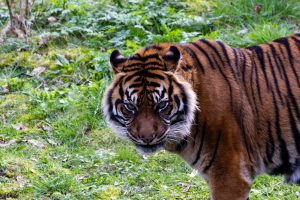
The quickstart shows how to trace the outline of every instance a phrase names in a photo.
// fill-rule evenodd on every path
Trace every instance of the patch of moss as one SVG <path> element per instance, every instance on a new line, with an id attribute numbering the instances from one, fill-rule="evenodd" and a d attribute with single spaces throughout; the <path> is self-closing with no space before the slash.
<path id="1" fill-rule="evenodd" d="M 45 55 L 39 54 L 35 54 L 31 52 L 27 51 L 22 51 L 24 52 L 12 52 L 8 53 L 0 54 L 0 67 L 10 67 L 14 66 L 23 67 L 30 69 L 35 68 L 39 66 L 48 67 L 55 62 L 54 61 L 54 60 L 50 58 L 49 59 L 48 53 L 44 54 Z M 55 51 L 51 51 L 52 53 L 50 54 L 54 54 Z"/>
<path id="2" fill-rule="evenodd" d="M 24 105 L 27 105 L 28 99 L 29 98 L 25 95 L 19 94 L 9 94 L 2 97 L 1 96 L 0 107 L 0 114 L 2 110 L 3 111 L 4 111 L 9 108 L 24 108 Z"/>
<path id="3" fill-rule="evenodd" d="M 24 159 L 17 156 L 12 156 L 11 154 L 7 154 L 7 155 L 2 157 L 3 161 L 2 159 L 1 168 L 5 169 L 3 171 L 4 176 L 8 177 L 12 179 L 17 179 L 17 177 L 22 175 L 26 177 L 28 177 L 27 176 L 32 178 L 35 174 L 33 172 L 35 171 L 35 167 L 33 162 L 30 160 Z"/>
<path id="4" fill-rule="evenodd" d="M 11 199 L 18 198 L 19 195 L 18 195 L 20 188 L 19 189 L 19 184 L 18 184 L 15 182 L 11 183 L 3 183 L 5 184 L 1 185 L 0 190 L 0 199 L 9 199 L 9 198 Z"/>
<path id="5" fill-rule="evenodd" d="M 96 193 L 95 196 L 100 199 L 103 200 L 117 199 L 120 198 L 121 194 L 120 188 L 113 186 L 107 186 L 109 187 L 104 187 L 106 188 Z"/>
<path id="6" fill-rule="evenodd" d="M 9 53 L 0 54 L 0 67 L 6 67 L 11 66 L 15 59 L 15 53 L 13 52 Z"/>

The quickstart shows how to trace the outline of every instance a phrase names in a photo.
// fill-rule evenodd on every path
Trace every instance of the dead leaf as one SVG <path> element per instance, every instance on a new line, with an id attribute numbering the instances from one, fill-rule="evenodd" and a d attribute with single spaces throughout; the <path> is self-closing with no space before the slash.
<path id="1" fill-rule="evenodd" d="M 194 169 L 189 175 L 190 177 L 194 177 L 198 175 L 198 171 Z"/>
<path id="2" fill-rule="evenodd" d="M 32 158 L 29 160 L 35 161 L 33 162 L 38 162 L 38 159 L 36 158 Z"/>
<path id="3" fill-rule="evenodd" d="M 17 38 L 22 39 L 26 38 L 25 37 L 25 33 L 23 32 L 24 31 L 18 28 L 14 28 L 14 32 L 17 36 Z"/>
<path id="4" fill-rule="evenodd" d="M 43 126 L 43 130 L 48 132 L 51 131 L 52 131 L 52 127 L 50 126 L 45 126 L 47 125 Z"/>
<path id="5" fill-rule="evenodd" d="M 257 4 L 252 7 L 254 8 L 252 8 L 255 13 L 260 14 L 262 6 L 261 4 Z"/>
<path id="6" fill-rule="evenodd" d="M 146 160 L 151 156 L 147 154 L 146 154 L 142 154 L 142 158 L 145 160 Z"/>
<path id="7" fill-rule="evenodd" d="M 75 177 L 76 181 L 82 181 L 85 177 L 80 175 L 76 175 Z"/>
<path id="8" fill-rule="evenodd" d="M 243 29 L 237 32 L 238 36 L 239 35 L 247 34 L 249 30 L 246 28 L 244 29 Z"/>
<path id="9" fill-rule="evenodd" d="M 33 55 L 38 59 L 41 59 L 42 57 L 42 55 L 37 53 Z"/>
<path id="10" fill-rule="evenodd" d="M 37 76 L 38 76 L 46 70 L 46 68 L 42 66 L 38 66 L 40 67 L 36 67 L 33 71 L 32 73 Z"/>
<path id="11" fill-rule="evenodd" d="M 1 89 L 1 93 L 6 94 L 10 93 L 9 92 L 9 88 L 7 84 L 6 85 L 2 85 Z"/>
<path id="12" fill-rule="evenodd" d="M 47 139 L 47 142 L 52 145 L 56 146 L 57 144 L 58 143 L 50 139 Z"/>
<path id="13" fill-rule="evenodd" d="M 18 140 L 15 139 L 11 140 L 6 143 L 0 143 L 0 148 L 4 148 L 12 145 L 16 143 L 17 141 Z"/>
<path id="14" fill-rule="evenodd" d="M 52 131 L 52 127 L 47 125 L 39 124 L 38 123 L 37 128 L 47 132 Z"/>
<path id="15" fill-rule="evenodd" d="M 90 126 L 86 124 L 85 126 L 84 124 L 82 130 L 83 128 L 83 134 L 86 135 L 91 131 L 91 130 Z"/>
<path id="16" fill-rule="evenodd" d="M 47 19 L 49 23 L 49 24 L 53 24 L 53 23 L 57 22 L 57 18 L 53 16 L 49 16 L 51 17 L 47 17 L 49 18 Z"/>
<path id="17" fill-rule="evenodd" d="M 17 130 L 23 130 L 27 129 L 27 127 L 21 123 L 20 123 L 16 125 L 13 125 L 13 129 L 14 128 Z"/>
<path id="18" fill-rule="evenodd" d="M 39 40 L 38 44 L 42 46 L 43 45 L 47 43 L 48 42 L 48 38 L 46 37 L 42 37 L 40 38 L 39 39 Z"/>
<path id="19" fill-rule="evenodd" d="M 23 188 L 26 184 L 28 181 L 21 176 L 20 175 L 16 177 L 17 183 L 18 183 L 20 188 Z"/>
<path id="20" fill-rule="evenodd" d="M 185 185 L 184 189 L 183 190 L 184 193 L 189 191 L 189 189 L 193 186 L 189 185 Z"/>
<path id="21" fill-rule="evenodd" d="M 45 145 L 40 141 L 33 139 L 29 139 L 27 140 L 23 140 L 23 142 L 30 144 L 34 146 L 42 149 L 45 148 Z"/>

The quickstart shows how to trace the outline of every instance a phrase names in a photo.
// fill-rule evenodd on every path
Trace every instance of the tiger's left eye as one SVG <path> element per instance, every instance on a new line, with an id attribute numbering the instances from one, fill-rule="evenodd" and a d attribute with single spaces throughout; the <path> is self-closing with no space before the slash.
<path id="1" fill-rule="evenodd" d="M 164 109 L 168 106 L 168 102 L 166 101 L 162 101 L 160 102 L 156 105 L 156 109 L 160 111 Z"/>

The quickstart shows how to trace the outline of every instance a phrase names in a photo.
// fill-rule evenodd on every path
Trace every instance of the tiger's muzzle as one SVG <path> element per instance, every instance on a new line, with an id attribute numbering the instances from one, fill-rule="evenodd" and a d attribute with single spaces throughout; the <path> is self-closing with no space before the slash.
<path id="1" fill-rule="evenodd" d="M 150 114 L 145 114 L 143 113 L 136 117 L 132 122 L 128 128 L 128 135 L 129 137 L 136 145 L 138 148 L 146 150 L 146 149 L 151 150 L 149 149 L 155 150 L 155 151 L 159 149 L 158 147 L 162 147 L 165 141 L 166 141 L 167 135 L 169 128 L 169 126 L 163 122 L 160 118 Z"/>

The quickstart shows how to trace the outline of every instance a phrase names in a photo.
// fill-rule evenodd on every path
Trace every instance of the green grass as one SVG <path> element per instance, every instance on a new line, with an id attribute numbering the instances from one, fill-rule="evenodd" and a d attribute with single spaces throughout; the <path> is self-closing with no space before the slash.
<path id="1" fill-rule="evenodd" d="M 203 38 L 221 40 L 236 47 L 240 47 L 261 43 L 300 31 L 300 9 L 299 2 L 295 0 L 279 1 L 259 1 L 262 6 L 261 13 L 256 13 L 251 10 L 259 2 L 252 0 L 224 1 L 219 0 L 153 1 L 80 1 L 74 0 L 68 1 L 66 8 L 62 9 L 62 1 L 52 0 L 43 5 L 37 0 L 31 18 L 31 34 L 27 41 L 8 36 L 6 42 L 0 46 L 0 199 L 155 199 L 209 199 L 208 188 L 204 180 L 200 177 L 178 157 L 169 153 L 161 152 L 144 159 L 129 142 L 120 139 L 107 128 L 101 113 L 101 98 L 104 91 L 112 77 L 108 66 L 109 54 L 116 48 L 120 49 L 124 54 L 129 55 L 142 46 L 155 42 L 183 42 Z M 251 199 L 299 199 L 299 187 L 285 184 L 282 177 L 260 176 L 254 183 L 251 192 Z M 0 1 L 0 27 L 4 26 L 8 17 L 7 10 Z M 52 24 L 47 22 L 48 16 L 55 16 L 59 22 Z"/>

